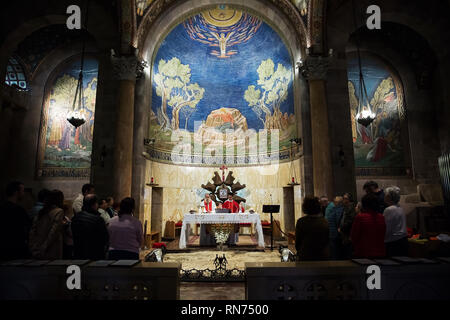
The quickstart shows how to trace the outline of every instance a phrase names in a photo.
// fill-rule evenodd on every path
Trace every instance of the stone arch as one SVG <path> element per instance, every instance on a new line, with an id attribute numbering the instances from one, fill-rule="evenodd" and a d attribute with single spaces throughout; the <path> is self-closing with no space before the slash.
<path id="1" fill-rule="evenodd" d="M 363 52 L 368 52 L 380 57 L 396 71 L 402 83 L 404 95 L 404 100 L 407 129 L 408 144 L 409 149 L 403 150 L 408 153 L 409 159 L 406 164 L 412 168 L 411 172 L 398 181 L 404 181 L 404 178 L 409 178 L 419 182 L 429 182 L 433 183 L 439 181 L 437 162 L 433 163 L 430 159 L 438 158 L 439 154 L 439 139 L 435 138 L 437 134 L 433 130 L 434 128 L 432 124 L 438 119 L 434 113 L 437 112 L 435 103 L 431 97 L 435 94 L 440 94 L 434 89 L 433 82 L 426 86 L 422 84 L 417 74 L 418 71 L 411 62 L 406 60 L 403 52 L 399 51 L 395 48 L 391 48 L 388 39 L 380 37 L 373 37 L 362 41 L 361 48 Z M 427 61 L 435 59 L 433 50 L 421 35 L 411 28 L 407 26 L 396 23 L 389 22 L 389 26 L 398 28 L 419 39 L 423 40 L 420 45 L 426 47 L 418 49 L 427 51 Z M 413 193 L 415 186 L 407 183 L 402 186 L 405 192 Z M 350 41 L 347 47 L 347 54 L 355 50 L 354 44 Z M 417 43 L 413 46 L 418 47 L 419 43 Z M 364 30 L 360 27 L 359 31 Z M 431 80 L 436 81 L 436 79 L 428 79 Z"/>
<path id="2" fill-rule="evenodd" d="M 74 198 L 79 191 L 82 184 L 88 182 L 87 179 L 72 180 L 64 179 L 58 179 L 48 180 L 36 179 L 36 170 L 42 111 L 45 93 L 45 87 L 52 74 L 64 61 L 80 55 L 81 43 L 77 41 L 65 46 L 55 49 L 44 58 L 35 71 L 26 112 L 23 115 L 21 122 L 21 127 L 27 130 L 20 130 L 18 135 L 14 137 L 15 143 L 11 147 L 15 149 L 11 152 L 12 156 L 10 161 L 15 164 L 7 174 L 11 179 L 17 177 L 26 183 L 36 191 L 40 188 L 59 189 L 64 192 L 66 199 Z M 98 56 L 97 49 L 93 43 L 88 43 L 86 53 L 92 56 Z"/>
<path id="3" fill-rule="evenodd" d="M 404 83 L 409 81 L 413 75 L 409 73 L 409 70 L 404 70 L 404 68 L 398 68 L 395 53 L 387 53 L 387 54 L 373 48 L 368 44 L 370 46 L 362 46 L 360 49 L 364 69 L 364 61 L 367 57 L 371 60 L 376 61 L 389 72 L 393 79 L 399 105 L 398 113 L 401 124 L 401 144 L 403 148 L 404 167 L 396 169 L 383 169 L 383 171 L 394 170 L 392 175 L 402 175 L 407 176 L 409 171 L 411 168 L 411 156 L 409 142 L 410 142 L 408 129 L 409 127 L 406 112 L 407 103 L 405 100 L 405 92 Z M 352 47 L 347 49 L 347 57 L 354 59 L 357 58 L 357 53 L 356 48 Z M 366 168 L 357 168 L 357 175 Z"/>
<path id="4" fill-rule="evenodd" d="M 0 34 L 2 44 L 0 46 L 0 76 L 5 78 L 6 64 L 10 56 L 21 42 L 35 31 L 53 25 L 65 25 L 67 17 L 66 8 L 74 3 L 68 0 L 61 0 L 56 3 L 43 0 L 38 6 L 34 6 L 35 10 L 23 11 L 22 3 L 10 4 L 9 9 L 14 13 L 5 17 L 4 23 L 5 27 Z M 103 99 L 97 99 L 97 109 L 104 113 L 108 113 L 116 92 L 114 81 L 111 74 L 110 57 L 110 49 L 117 45 L 118 23 L 115 19 L 115 12 L 101 2 L 90 1 L 89 15 L 95 18 L 89 18 L 88 27 L 89 33 L 95 40 L 95 47 L 99 62 L 99 86 L 101 90 Z M 34 107 L 39 100 L 37 109 L 40 110 L 42 99 L 42 84 L 47 79 L 44 75 L 47 70 L 41 69 L 42 73 L 38 75 L 38 68 L 30 83 L 33 88 L 28 92 L 13 92 L 13 98 L 17 97 L 18 104 L 22 109 L 7 107 L 0 95 L 0 106 L 5 106 L 2 111 L 2 135 L 0 143 L 3 149 L 7 144 L 22 145 L 15 140 L 22 141 L 28 146 L 19 150 L 16 154 L 28 154 L 22 158 L 35 159 L 36 143 L 31 137 L 9 137 L 9 129 L 12 125 L 7 122 L 17 121 L 19 126 L 31 124 L 28 129 L 35 128 L 33 116 L 37 116 L 37 121 L 39 125 L 40 113 L 34 114 Z M 79 52 L 82 44 L 77 44 L 75 49 L 72 44 L 63 48 L 56 48 L 48 54 L 38 67 L 52 69 L 53 65 L 50 60 L 62 54 Z M 33 186 L 40 186 L 39 182 L 34 180 L 34 163 L 26 166 L 17 165 L 24 170 L 17 170 L 25 182 Z M 7 175 L 14 174 L 6 168 L 15 160 L 2 159 L 2 177 L 0 184 L 7 180 Z M 70 191 L 66 194 L 70 198 L 72 187 L 78 183 L 67 183 L 61 182 L 62 189 Z M 115 122 L 110 117 L 106 117 L 105 122 Z M 50 188 L 57 187 L 58 183 L 53 183 Z M 75 191 L 80 191 L 77 185 Z M 93 139 L 98 135 L 97 130 Z M 105 170 L 111 170 L 108 166 Z M 21 19 L 16 19 L 19 15 Z"/>
<path id="5" fill-rule="evenodd" d="M 365 21 L 361 21 L 361 15 L 356 28 L 353 21 L 351 1 L 347 0 L 336 2 L 328 2 L 326 9 L 326 31 L 327 47 L 334 50 L 334 61 L 330 67 L 328 75 L 327 94 L 328 98 L 329 118 L 340 116 L 343 123 L 350 123 L 350 116 L 348 110 L 349 101 L 346 86 L 347 79 L 346 54 L 349 41 L 352 34 L 361 27 L 365 27 Z M 440 51 L 439 65 L 441 63 L 443 71 L 450 63 L 441 57 L 448 55 L 449 50 L 445 47 L 449 39 L 442 39 L 442 33 L 436 30 L 448 30 L 448 22 L 444 19 L 438 17 L 439 11 L 433 6 L 429 6 L 425 2 L 421 7 L 413 6 L 404 6 L 404 2 L 388 1 L 379 1 L 378 5 L 382 8 L 382 29 L 385 22 L 392 22 L 407 26 L 427 40 L 435 54 Z M 353 148 L 351 134 L 346 129 L 339 132 L 338 128 L 332 128 L 330 133 L 332 145 L 342 145 L 347 158 L 345 166 L 340 168 L 337 155 L 333 163 L 335 190 L 341 192 L 352 188 L 348 178 L 350 176 L 355 177 Z M 413 100 L 417 90 L 409 89 L 404 85 L 406 102 Z M 370 1 L 355 1 L 361 12 L 365 12 L 364 8 L 370 5 Z M 448 81 L 442 73 L 439 80 L 444 86 L 448 85 Z M 443 114 L 448 114 L 438 120 L 443 123 L 449 119 L 448 113 L 444 109 Z M 394 62 L 393 64 L 402 76 L 402 80 L 406 83 L 404 75 Z M 446 96 L 444 100 L 448 106 L 449 96 L 445 93 L 441 93 Z M 332 154 L 337 154 L 337 150 L 333 150 Z M 439 126 L 445 129 L 445 124 Z M 409 139 L 413 139 L 412 134 Z M 444 135 L 449 133 L 440 133 Z"/>

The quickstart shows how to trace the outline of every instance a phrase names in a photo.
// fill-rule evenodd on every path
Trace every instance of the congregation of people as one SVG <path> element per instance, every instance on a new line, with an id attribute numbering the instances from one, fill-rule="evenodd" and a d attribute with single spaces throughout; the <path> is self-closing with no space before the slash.
<path id="1" fill-rule="evenodd" d="M 139 260 L 139 252 L 144 239 L 142 223 L 132 215 L 136 206 L 133 198 L 124 198 L 120 203 L 116 203 L 112 197 L 100 198 L 95 194 L 95 187 L 91 184 L 83 185 L 81 192 L 69 207 L 64 201 L 64 195 L 61 191 L 44 189 L 38 192 L 36 204 L 27 212 L 24 207 L 20 205 L 25 193 L 25 185 L 20 182 L 10 182 L 6 188 L 6 200 L 0 207 L 0 260 L 30 259 L 53 260 L 63 259 L 116 260 L 124 259 Z"/>
<path id="2" fill-rule="evenodd" d="M 135 203 L 133 198 L 125 198 L 117 204 L 112 197 L 101 199 L 95 194 L 95 187 L 91 184 L 84 184 L 81 191 L 70 207 L 65 205 L 64 194 L 58 190 L 41 190 L 38 194 L 36 203 L 28 212 L 20 204 L 25 191 L 23 182 L 11 182 L 6 189 L 6 200 L 0 207 L 0 260 L 26 259 L 30 258 L 48 260 L 66 259 L 113 260 L 127 259 L 138 260 L 144 237 L 142 223 L 134 217 Z M 349 192 L 330 201 L 325 197 L 305 197 L 302 206 L 304 216 L 297 221 L 295 236 L 297 255 L 300 260 L 339 260 L 355 258 L 378 258 L 408 255 L 408 241 L 405 215 L 400 205 L 400 188 L 390 187 L 383 190 L 379 188 L 376 182 L 370 181 L 363 186 L 366 193 L 357 205 Z M 205 202 L 205 207 L 210 204 L 209 197 Z"/>
<path id="3" fill-rule="evenodd" d="M 369 181 L 364 184 L 363 188 L 366 193 L 362 198 L 360 203 L 355 203 L 351 194 L 347 193 L 336 197 L 329 202 L 327 197 L 305 197 L 302 205 L 302 209 L 305 216 L 299 219 L 296 224 L 295 243 L 298 259 L 306 261 L 317 260 L 342 260 L 354 258 L 381 258 L 408 255 L 408 239 L 405 213 L 399 204 L 400 198 L 400 188 L 393 186 L 382 190 L 375 181 Z"/>

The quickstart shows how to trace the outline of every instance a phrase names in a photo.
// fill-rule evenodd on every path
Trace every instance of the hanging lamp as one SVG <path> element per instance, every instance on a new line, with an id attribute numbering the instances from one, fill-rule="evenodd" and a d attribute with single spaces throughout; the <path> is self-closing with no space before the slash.
<path id="1" fill-rule="evenodd" d="M 366 86 L 362 70 L 362 62 L 360 48 L 360 44 L 358 35 L 356 35 L 355 40 L 357 51 L 358 60 L 359 76 L 359 84 L 358 107 L 356 117 L 357 122 L 365 127 L 369 127 L 375 119 L 376 115 L 372 110 L 367 92 Z M 353 15 L 355 30 L 358 28 L 356 16 L 356 11 L 355 2 L 356 1 L 352 0 L 353 11 Z"/>
<path id="2" fill-rule="evenodd" d="M 80 70 L 76 89 L 71 111 L 67 114 L 67 121 L 76 128 L 80 127 L 82 125 L 86 122 L 86 118 L 82 112 L 85 106 L 84 98 L 83 77 L 84 64 L 86 41 L 86 37 L 83 37 L 82 44 Z M 89 0 L 87 0 L 86 7 L 85 29 L 87 33 L 87 28 L 89 5 Z"/>

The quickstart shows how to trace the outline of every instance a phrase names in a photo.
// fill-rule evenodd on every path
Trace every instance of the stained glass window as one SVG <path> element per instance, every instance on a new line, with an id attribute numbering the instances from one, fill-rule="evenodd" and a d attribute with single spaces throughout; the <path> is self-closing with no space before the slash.
<path id="1" fill-rule="evenodd" d="M 10 58 L 7 67 L 6 74 L 5 83 L 10 86 L 16 85 L 22 89 L 26 90 L 27 88 L 27 83 L 24 70 L 22 66 L 15 58 L 11 57 Z"/>

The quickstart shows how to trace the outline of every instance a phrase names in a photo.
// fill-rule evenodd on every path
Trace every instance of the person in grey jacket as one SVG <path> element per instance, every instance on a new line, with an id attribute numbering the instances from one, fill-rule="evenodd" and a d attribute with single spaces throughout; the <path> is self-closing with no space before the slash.
<path id="1" fill-rule="evenodd" d="M 396 186 L 385 188 L 385 202 L 387 206 L 383 214 L 385 218 L 386 225 L 385 242 L 387 256 L 408 256 L 408 243 L 406 223 L 406 217 L 403 210 L 399 205 L 400 197 L 400 189 Z"/>

